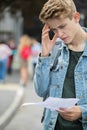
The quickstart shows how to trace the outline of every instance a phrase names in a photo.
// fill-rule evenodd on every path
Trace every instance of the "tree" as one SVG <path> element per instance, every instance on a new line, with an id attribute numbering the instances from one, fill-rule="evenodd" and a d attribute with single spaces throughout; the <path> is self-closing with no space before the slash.
<path id="1" fill-rule="evenodd" d="M 31 29 L 36 27 L 36 28 L 41 24 L 37 24 L 40 22 L 38 18 L 39 13 L 43 4 L 44 4 L 46 0 L 0 0 L 0 14 L 3 14 L 4 9 L 8 7 L 9 7 L 9 9 L 12 15 L 13 15 L 17 12 L 16 11 L 20 10 L 22 13 L 22 15 L 24 19 L 24 27 L 25 33 L 27 30 L 31 30 L 30 31 L 34 29 Z"/>
<path id="2" fill-rule="evenodd" d="M 75 3 L 78 10 L 82 9 L 86 9 L 87 11 L 87 0 L 74 0 Z"/>

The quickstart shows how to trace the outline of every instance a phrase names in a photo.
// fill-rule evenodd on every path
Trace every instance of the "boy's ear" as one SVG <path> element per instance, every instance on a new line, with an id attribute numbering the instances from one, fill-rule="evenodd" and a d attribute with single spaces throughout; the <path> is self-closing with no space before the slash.
<path id="1" fill-rule="evenodd" d="M 77 23 L 80 21 L 80 13 L 79 12 L 75 12 L 74 14 L 74 18 Z"/>

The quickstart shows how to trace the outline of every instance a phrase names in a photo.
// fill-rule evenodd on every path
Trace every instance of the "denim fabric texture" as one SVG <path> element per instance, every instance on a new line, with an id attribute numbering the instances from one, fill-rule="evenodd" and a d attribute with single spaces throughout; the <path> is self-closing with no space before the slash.
<path id="1" fill-rule="evenodd" d="M 5 78 L 7 67 L 7 58 L 0 60 L 0 80 L 5 80 Z"/>
<path id="2" fill-rule="evenodd" d="M 58 40 L 53 49 L 50 56 L 44 58 L 39 56 L 38 63 L 36 67 L 34 79 L 34 84 L 36 92 L 39 96 L 44 98 L 44 97 L 48 96 L 55 97 L 62 97 L 62 94 L 64 81 L 66 74 L 69 62 L 69 51 L 66 45 L 59 39 Z M 82 120 L 81 120 L 83 127 L 84 130 L 87 130 L 87 42 L 86 40 L 86 45 L 84 50 L 75 68 L 74 72 L 75 84 L 76 98 L 78 98 L 80 99 L 77 105 L 79 105 L 82 111 Z M 54 129 L 56 122 L 58 114 L 59 113 L 55 111 L 51 111 L 48 109 L 47 108 L 44 115 L 43 124 L 43 130 L 54 130 Z M 55 68 L 51 70 L 52 66 L 54 61 L 55 55 L 58 50 L 61 50 L 61 54 L 57 57 L 58 63 Z M 84 29 L 86 32 L 87 30 L 86 28 L 85 28 Z M 59 45 L 60 44 L 62 45 Z"/>

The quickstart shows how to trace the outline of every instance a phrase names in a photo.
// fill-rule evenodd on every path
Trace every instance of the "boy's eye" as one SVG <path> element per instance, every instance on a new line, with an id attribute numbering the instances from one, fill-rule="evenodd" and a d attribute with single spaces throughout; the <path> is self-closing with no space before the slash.
<path id="1" fill-rule="evenodd" d="M 66 26 L 64 25 L 62 26 L 58 27 L 61 29 L 62 29 Z"/>

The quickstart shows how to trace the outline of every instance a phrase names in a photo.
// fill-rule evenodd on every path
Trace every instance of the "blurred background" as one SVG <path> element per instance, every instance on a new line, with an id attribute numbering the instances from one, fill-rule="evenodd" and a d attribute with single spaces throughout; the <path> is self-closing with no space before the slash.
<path id="1" fill-rule="evenodd" d="M 34 36 L 38 38 L 38 40 L 40 40 L 42 25 L 43 24 L 39 21 L 38 16 L 40 12 L 41 8 L 43 5 L 47 0 L 16 0 L 12 1 L 14 0 L 0 0 L 0 37 L 2 37 L 2 36 L 6 39 L 8 37 L 13 36 L 15 38 L 16 42 L 16 44 L 18 44 L 19 38 L 21 35 L 22 34 L 28 34 L 32 36 Z M 87 0 L 74 0 L 77 7 L 77 9 L 81 14 L 81 24 L 87 26 Z"/>
<path id="2" fill-rule="evenodd" d="M 42 127 L 41 120 L 43 108 L 40 108 L 35 106 L 31 106 L 23 108 L 24 107 L 20 108 L 21 104 L 25 102 L 37 102 L 42 101 L 42 99 L 36 95 L 34 88 L 33 82 L 33 78 L 35 66 L 36 65 L 38 56 L 41 50 L 41 32 L 43 25 L 39 20 L 38 16 L 40 12 L 43 5 L 47 0 L 0 0 L 0 45 L 4 45 L 3 44 L 7 45 L 10 49 L 5 49 L 8 50 L 9 54 L 7 58 L 3 54 L 7 51 L 1 49 L 0 52 L 0 75 L 2 79 L 0 79 L 0 130 L 6 129 L 4 130 L 22 130 L 26 129 L 27 130 L 31 130 L 35 129 L 37 130 L 41 130 Z M 24 67 L 20 65 L 23 61 L 20 62 L 20 58 L 19 54 L 20 46 L 19 48 L 20 39 L 22 35 L 27 36 L 27 37 L 30 42 L 29 45 L 29 50 L 33 53 L 29 53 L 29 58 L 28 62 L 26 62 L 25 66 L 28 70 L 28 75 L 26 72 L 26 68 L 22 68 Z M 80 24 L 83 26 L 87 27 L 87 0 L 74 0 L 75 3 L 78 11 L 80 12 L 81 16 Z M 27 84 L 23 84 L 21 81 L 21 78 L 25 78 L 25 80 L 27 75 Z M 6 66 L 3 69 L 4 71 L 5 69 L 4 78 L 2 78 L 2 64 Z M 5 60 L 3 60 L 4 58 L 5 57 Z"/>

